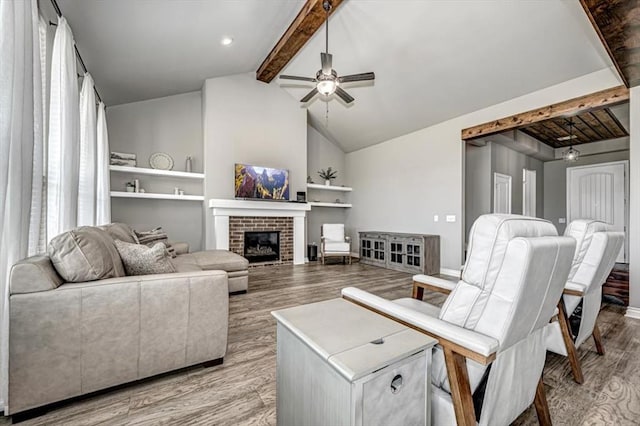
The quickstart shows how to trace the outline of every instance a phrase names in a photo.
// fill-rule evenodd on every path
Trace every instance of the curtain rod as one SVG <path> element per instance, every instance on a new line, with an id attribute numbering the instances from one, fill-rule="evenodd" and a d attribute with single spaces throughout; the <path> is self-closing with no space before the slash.
<path id="1" fill-rule="evenodd" d="M 74 48 L 76 56 L 85 74 L 88 72 L 87 68 L 76 45 L 74 40 Z M 53 7 L 58 17 L 62 17 L 63 15 L 59 6 L 56 0 L 50 0 Z M 94 91 L 99 102 L 103 102 L 94 84 Z M 58 25 L 52 22 L 48 22 L 52 25 Z"/>

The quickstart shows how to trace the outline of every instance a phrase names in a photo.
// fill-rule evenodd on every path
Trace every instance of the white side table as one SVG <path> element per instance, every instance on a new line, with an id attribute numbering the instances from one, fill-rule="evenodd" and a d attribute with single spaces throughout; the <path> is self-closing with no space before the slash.
<path id="1" fill-rule="evenodd" d="M 373 425 L 430 425 L 430 382 L 431 348 L 436 344 L 435 340 L 400 324 L 343 299 L 335 299 L 272 312 L 277 321 L 277 422 L 279 426 L 338 425 L 368 426 Z"/>

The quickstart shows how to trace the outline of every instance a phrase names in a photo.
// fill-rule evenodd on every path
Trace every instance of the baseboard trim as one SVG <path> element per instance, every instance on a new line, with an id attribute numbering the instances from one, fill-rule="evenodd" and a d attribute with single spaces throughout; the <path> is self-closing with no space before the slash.
<path id="1" fill-rule="evenodd" d="M 441 267 L 440 270 L 440 274 L 450 276 L 457 278 L 461 277 L 460 276 L 460 270 L 459 270 L 444 268 Z"/>
<path id="2" fill-rule="evenodd" d="M 359 253 L 357 252 L 351 252 L 351 257 L 353 258 L 355 258 L 359 259 Z"/>
<path id="3" fill-rule="evenodd" d="M 626 312 L 625 317 L 630 318 L 636 319 L 640 319 L 640 308 L 628 306 Z"/>

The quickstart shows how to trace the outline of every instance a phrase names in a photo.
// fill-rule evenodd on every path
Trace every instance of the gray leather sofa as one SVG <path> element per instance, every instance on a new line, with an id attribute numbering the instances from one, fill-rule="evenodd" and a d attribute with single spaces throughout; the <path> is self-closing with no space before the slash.
<path id="1" fill-rule="evenodd" d="M 233 294 L 246 292 L 248 289 L 248 271 L 249 263 L 247 259 L 235 253 L 225 250 L 210 250 L 193 252 L 189 252 L 189 244 L 182 242 L 173 242 L 172 245 L 176 252 L 177 257 L 171 260 L 178 271 L 221 270 L 227 272 L 228 277 L 229 293 Z M 131 243 L 135 243 L 134 231 L 127 225 L 120 223 L 115 223 L 104 227 L 112 237 Z"/>
<path id="2" fill-rule="evenodd" d="M 213 268 L 210 257 L 188 253 L 176 267 L 177 273 L 134 276 L 125 276 L 118 255 L 94 255 L 100 258 L 90 266 L 92 253 L 100 253 L 105 246 L 110 251 L 118 230 L 110 229 L 109 235 L 99 230 L 100 245 L 89 247 L 82 239 L 66 244 L 84 250 L 81 255 L 66 264 L 67 269 L 60 269 L 59 255 L 30 257 L 19 262 L 11 269 L 9 296 L 9 363 L 8 394 L 5 416 L 88 393 L 192 365 L 223 360 L 227 347 L 229 282 L 227 272 L 219 270 L 201 270 L 205 266 Z M 89 272 L 94 273 L 93 267 L 108 278 L 82 282 L 66 282 L 62 277 L 79 263 L 89 261 Z M 216 258 L 227 259 L 221 252 Z"/>

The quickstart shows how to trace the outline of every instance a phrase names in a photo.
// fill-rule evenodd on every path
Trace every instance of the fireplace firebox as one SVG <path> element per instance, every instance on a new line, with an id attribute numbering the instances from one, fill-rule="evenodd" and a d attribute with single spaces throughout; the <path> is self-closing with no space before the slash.
<path id="1" fill-rule="evenodd" d="M 274 261 L 278 261 L 280 258 L 280 231 L 254 231 L 250 232 L 246 231 L 244 234 L 244 256 L 250 263 L 254 263 Z"/>

